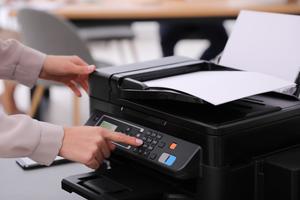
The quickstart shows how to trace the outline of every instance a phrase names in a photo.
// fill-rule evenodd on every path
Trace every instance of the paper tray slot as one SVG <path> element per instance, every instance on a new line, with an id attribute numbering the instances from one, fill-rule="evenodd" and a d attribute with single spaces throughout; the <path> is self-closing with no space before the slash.
<path id="1" fill-rule="evenodd" d="M 131 100 L 135 99 L 146 100 L 168 100 L 185 102 L 192 103 L 199 103 L 201 104 L 208 103 L 203 100 L 199 98 L 186 93 L 180 91 L 167 88 L 148 88 L 143 90 L 133 89 L 122 89 L 121 92 L 121 98 Z"/>
<path id="2" fill-rule="evenodd" d="M 123 165 L 118 165 L 109 170 L 103 168 L 99 171 L 77 175 L 66 178 L 62 181 L 62 188 L 69 192 L 74 192 L 83 196 L 88 199 L 107 200 L 105 199 L 114 200 L 121 200 L 158 199 L 162 199 L 164 193 L 170 191 L 170 186 L 160 183 L 161 181 L 154 178 L 146 174 Z"/>
<path id="3" fill-rule="evenodd" d="M 93 191 L 98 194 L 108 194 L 119 193 L 123 192 L 130 191 L 129 188 L 105 177 L 98 176 L 93 179 L 82 182 L 81 185 Z"/>

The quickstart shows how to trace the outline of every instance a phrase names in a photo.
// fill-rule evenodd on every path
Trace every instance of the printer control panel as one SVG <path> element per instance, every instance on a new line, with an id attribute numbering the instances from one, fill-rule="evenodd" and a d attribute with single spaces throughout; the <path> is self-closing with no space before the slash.
<path id="1" fill-rule="evenodd" d="M 137 160 L 141 162 L 147 162 L 147 164 L 152 164 L 158 168 L 163 168 L 168 171 L 168 170 L 174 173 L 180 172 L 186 168 L 191 160 L 194 158 L 201 148 L 200 146 L 170 135 L 148 128 L 129 122 L 105 115 L 100 116 L 94 116 L 94 125 L 102 127 L 112 131 L 120 132 L 143 140 L 143 144 L 139 147 L 130 146 L 126 144 L 116 143 L 117 149 L 129 154 Z"/>

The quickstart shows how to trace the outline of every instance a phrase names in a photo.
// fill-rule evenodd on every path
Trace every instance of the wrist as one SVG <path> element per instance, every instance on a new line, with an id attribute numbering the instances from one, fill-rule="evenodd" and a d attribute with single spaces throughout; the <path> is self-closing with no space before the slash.
<path id="1" fill-rule="evenodd" d="M 39 78 L 44 79 L 47 77 L 46 73 L 49 60 L 49 57 L 51 56 L 47 55 L 46 55 L 44 59 L 43 63 L 39 76 Z"/>
<path id="2" fill-rule="evenodd" d="M 69 128 L 65 127 L 63 127 L 63 131 L 64 133 L 62 139 L 62 143 L 58 153 L 59 156 L 64 157 L 65 157 L 66 154 L 65 149 L 66 142 L 67 136 L 69 133 Z"/>

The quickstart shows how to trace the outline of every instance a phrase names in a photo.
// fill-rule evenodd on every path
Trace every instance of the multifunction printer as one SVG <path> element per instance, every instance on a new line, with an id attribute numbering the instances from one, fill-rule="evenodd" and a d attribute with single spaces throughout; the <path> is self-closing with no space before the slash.
<path id="1" fill-rule="evenodd" d="M 137 148 L 129 145 L 116 143 L 117 148 L 109 160 L 94 172 L 76 175 L 62 179 L 62 188 L 67 191 L 76 193 L 87 199 L 112 200 L 223 200 L 290 200 L 300 199 L 300 145 L 300 101 L 296 96 L 272 92 L 252 96 L 216 106 L 209 103 L 204 100 L 181 91 L 165 88 L 147 87 L 146 81 L 201 71 L 229 71 L 234 69 L 208 62 L 179 57 L 168 57 L 162 59 L 141 63 L 97 69 L 90 77 L 90 109 L 91 115 L 86 124 L 90 126 L 98 126 L 139 138 L 144 141 L 143 145 Z M 216 80 L 216 84 L 223 85 Z"/>

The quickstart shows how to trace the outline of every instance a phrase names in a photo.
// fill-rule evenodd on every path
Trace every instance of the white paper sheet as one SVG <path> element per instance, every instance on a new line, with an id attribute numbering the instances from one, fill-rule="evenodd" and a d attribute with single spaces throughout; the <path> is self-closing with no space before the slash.
<path id="1" fill-rule="evenodd" d="M 300 69 L 300 16 L 247 11 L 242 11 L 239 16 L 225 48 L 219 64 L 226 66 L 247 71 L 260 72 L 282 78 L 289 81 L 295 81 L 296 78 Z"/>
<path id="2" fill-rule="evenodd" d="M 246 97 L 287 87 L 290 87 L 296 85 L 292 82 L 286 81 L 275 77 L 260 73 L 253 72 L 235 71 L 202 71 L 198 72 L 180 75 L 159 79 L 143 82 L 149 87 L 159 87 L 170 88 L 182 91 L 190 94 L 206 101 L 214 105 L 218 105 Z"/>

